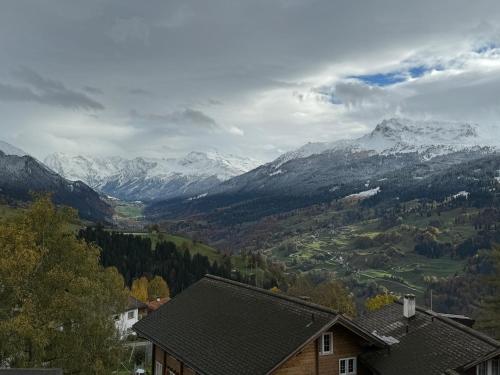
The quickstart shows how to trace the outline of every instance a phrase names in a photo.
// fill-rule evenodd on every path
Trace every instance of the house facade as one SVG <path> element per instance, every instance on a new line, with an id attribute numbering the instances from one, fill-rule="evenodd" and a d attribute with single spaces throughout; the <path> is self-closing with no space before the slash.
<path id="1" fill-rule="evenodd" d="M 283 375 L 341 375 L 370 374 L 371 372 L 364 368 L 362 364 L 358 363 L 358 357 L 366 344 L 363 339 L 357 338 L 347 329 L 339 325 L 329 329 L 317 338 L 308 343 L 302 348 L 278 365 L 268 374 Z M 153 344 L 153 354 L 154 374 L 181 375 L 190 375 L 201 374 L 205 372 L 198 372 L 188 364 L 177 358 L 159 345 Z M 335 342 L 335 350 L 332 348 Z M 251 372 L 240 372 L 249 374 Z"/>
<path id="2" fill-rule="evenodd" d="M 416 307 L 414 298 L 409 297 L 402 303 L 395 303 L 355 320 L 320 306 L 250 286 L 208 275 L 134 326 L 134 331 L 153 343 L 153 375 L 266 375 L 360 375 L 385 374 L 425 375 L 455 374 L 499 375 L 498 365 L 500 343 L 448 318 Z"/>
<path id="3" fill-rule="evenodd" d="M 147 314 L 147 305 L 133 297 L 129 296 L 128 298 L 127 305 L 125 311 L 115 314 L 114 319 L 116 328 L 121 339 L 125 338 L 130 335 L 134 335 L 136 334 L 131 327 Z"/>

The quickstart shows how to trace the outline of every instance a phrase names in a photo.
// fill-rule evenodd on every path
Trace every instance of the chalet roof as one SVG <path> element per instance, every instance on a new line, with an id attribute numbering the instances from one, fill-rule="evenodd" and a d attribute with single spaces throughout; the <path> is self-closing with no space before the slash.
<path id="1" fill-rule="evenodd" d="M 297 299 L 288 297 L 243 284 L 213 276 L 206 276 L 148 316 L 135 324 L 133 328 L 139 335 L 147 338 L 191 367 L 199 373 L 206 375 L 252 375 L 267 374 L 321 334 L 327 328 L 336 323 L 342 324 L 370 342 L 380 345 L 385 345 L 374 336 L 367 334 L 348 319 L 326 308 Z"/>
<path id="2" fill-rule="evenodd" d="M 438 375 L 464 369 L 471 363 L 499 349 L 500 342 L 439 314 L 419 308 L 416 309 L 416 316 L 408 320 L 403 317 L 403 308 L 401 302 L 395 302 L 378 310 L 367 314 L 357 319 L 357 323 L 366 330 L 381 337 L 394 338 L 393 343 L 388 350 L 370 351 L 361 355 L 361 360 L 377 373 L 388 375 L 396 374 L 417 375 L 421 374 L 432 375 Z"/>

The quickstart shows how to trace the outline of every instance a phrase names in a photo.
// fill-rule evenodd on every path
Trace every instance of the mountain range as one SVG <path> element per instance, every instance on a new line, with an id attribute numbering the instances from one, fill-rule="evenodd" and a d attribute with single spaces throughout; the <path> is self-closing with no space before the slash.
<path id="1" fill-rule="evenodd" d="M 230 155 L 223 155 L 213 150 L 212 152 L 192 152 L 181 158 L 140 158 L 128 159 L 117 156 L 109 157 L 102 157 L 83 155 L 70 155 L 62 153 L 51 154 L 44 159 L 44 163 L 53 170 L 71 181 L 81 180 L 96 190 L 113 197 L 131 201 L 136 200 L 148 201 L 158 199 L 167 199 L 182 196 L 198 195 L 233 177 L 249 171 L 258 165 L 257 160 Z"/>
<path id="2" fill-rule="evenodd" d="M 67 205 L 76 208 L 82 218 L 94 221 L 105 221 L 112 216 L 111 208 L 101 200 L 99 194 L 81 181 L 68 181 L 25 152 L 16 147 L 4 142 L 0 142 L 0 197 L 3 201 L 9 203 L 31 201 L 33 193 L 50 193 L 55 203 Z"/>
<path id="3" fill-rule="evenodd" d="M 352 153 L 367 152 L 373 155 L 378 154 L 386 155 L 416 152 L 424 159 L 430 159 L 436 156 L 477 147 L 489 146 L 493 148 L 499 145 L 480 135 L 477 125 L 467 123 L 440 121 L 419 121 L 403 118 L 393 118 L 381 121 L 371 132 L 356 139 L 341 140 L 333 142 L 309 143 L 296 150 L 283 154 L 270 164 L 276 169 L 288 161 L 313 155 L 328 152 L 342 151 L 350 154 Z"/>
<path id="4" fill-rule="evenodd" d="M 412 183 L 443 171 L 451 166 L 480 158 L 495 153 L 499 146 L 482 137 L 476 125 L 465 123 L 430 121 L 416 121 L 407 119 L 393 118 L 381 122 L 368 134 L 356 139 L 322 143 L 310 143 L 294 151 L 286 153 L 271 162 L 221 183 L 208 190 L 200 197 L 192 197 L 188 199 L 173 199 L 151 204 L 146 212 L 153 218 L 163 217 L 167 218 L 211 212 L 223 207 L 227 217 L 232 209 L 247 207 L 249 212 L 248 217 L 256 217 L 340 198 L 392 183 L 389 176 L 399 172 L 413 171 L 413 177 L 407 182 Z M 236 219 L 241 220 L 244 216 L 239 215 Z"/>
<path id="5" fill-rule="evenodd" d="M 309 143 L 298 149 L 284 154 L 271 162 L 260 166 L 256 160 L 214 152 L 192 152 L 181 158 L 138 158 L 129 159 L 117 156 L 103 157 L 55 153 L 46 157 L 42 163 L 16 147 L 0 141 L 0 158 L 1 166 L 0 186 L 3 195 L 26 199 L 31 191 L 52 191 L 59 202 L 69 203 L 80 210 L 83 216 L 101 219 L 109 215 L 109 207 L 99 198 L 99 193 L 129 201 L 139 200 L 148 202 L 146 213 L 149 219 L 176 218 L 217 212 L 220 220 L 231 218 L 237 221 L 254 219 L 271 214 L 344 197 L 365 197 L 370 192 L 383 193 L 403 175 L 411 174 L 406 184 L 418 185 L 427 177 L 441 173 L 454 165 L 475 160 L 497 152 L 498 145 L 482 136 L 477 126 L 469 123 L 426 121 L 393 118 L 382 121 L 368 134 L 354 139 L 320 143 Z"/>

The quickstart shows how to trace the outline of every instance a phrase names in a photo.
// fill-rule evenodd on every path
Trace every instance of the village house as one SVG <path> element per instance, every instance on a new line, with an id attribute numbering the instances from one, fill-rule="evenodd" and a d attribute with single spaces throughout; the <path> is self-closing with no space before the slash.
<path id="1" fill-rule="evenodd" d="M 144 303 L 131 296 L 129 296 L 127 301 L 127 305 L 125 310 L 119 313 L 115 314 L 114 318 L 116 327 L 120 337 L 123 339 L 130 335 L 135 335 L 135 333 L 132 329 L 133 325 L 145 316 L 147 315 L 148 310 L 148 306 Z"/>
<path id="2" fill-rule="evenodd" d="M 499 375 L 500 343 L 448 317 L 418 308 L 412 296 L 354 320 L 324 307 L 301 300 L 214 276 L 207 276 L 134 325 L 133 330 L 153 344 L 153 375 L 160 375 L 371 375 L 439 375 L 452 374 Z"/>

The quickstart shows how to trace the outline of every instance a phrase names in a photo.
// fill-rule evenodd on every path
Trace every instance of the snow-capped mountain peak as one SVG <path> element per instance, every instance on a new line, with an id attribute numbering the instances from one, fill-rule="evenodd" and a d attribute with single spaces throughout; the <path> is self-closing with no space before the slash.
<path id="1" fill-rule="evenodd" d="M 181 158 L 141 158 L 127 159 L 120 157 L 100 157 L 84 155 L 71 155 L 58 153 L 47 156 L 44 161 L 49 167 L 70 180 L 81 180 L 98 190 L 110 195 L 125 199 L 137 200 L 169 198 L 181 195 L 190 195 L 199 193 L 222 181 L 246 172 L 260 165 L 256 160 L 243 158 L 232 155 L 222 155 L 216 151 L 204 152 L 193 151 Z"/>
<path id="2" fill-rule="evenodd" d="M 393 118 L 380 122 L 369 135 L 361 138 L 368 139 L 382 138 L 395 143 L 404 143 L 410 145 L 461 144 L 478 144 L 478 130 L 477 126 L 467 123 L 435 121 L 417 121 L 399 118 Z"/>
<path id="3" fill-rule="evenodd" d="M 417 152 L 427 159 L 452 152 L 485 146 L 498 147 L 498 145 L 492 144 L 481 137 L 477 126 L 469 123 L 438 121 L 420 121 L 401 118 L 391 118 L 381 122 L 369 133 L 359 138 L 328 142 L 309 143 L 296 150 L 284 154 L 271 163 L 275 170 L 288 161 L 326 152 L 344 151 L 349 152 L 369 152 L 383 154 L 389 154 L 413 152 Z"/>
<path id="4" fill-rule="evenodd" d="M 23 156 L 27 155 L 27 153 L 20 149 L 6 142 L 2 141 L 0 141 L 0 151 L 7 155 Z"/>

